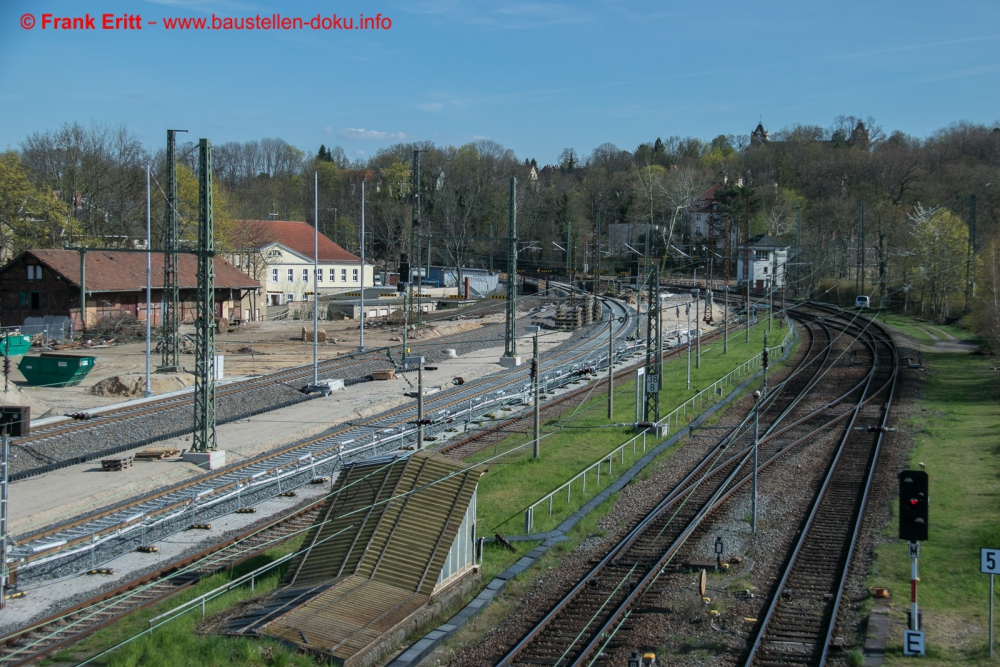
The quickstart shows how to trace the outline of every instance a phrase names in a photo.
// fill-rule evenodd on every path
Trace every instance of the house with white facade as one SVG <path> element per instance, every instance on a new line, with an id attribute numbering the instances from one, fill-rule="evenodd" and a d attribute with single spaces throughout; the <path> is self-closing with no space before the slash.
<path id="1" fill-rule="evenodd" d="M 748 278 L 752 292 L 759 294 L 764 294 L 772 287 L 783 288 L 786 283 L 788 252 L 787 246 L 781 245 L 772 235 L 766 234 L 752 237 L 749 246 Z M 737 282 L 742 288 L 744 273 L 744 254 L 742 248 L 738 248 L 739 257 L 737 264 Z"/>
<path id="2" fill-rule="evenodd" d="M 312 301 L 315 297 L 314 282 L 314 228 L 305 222 L 287 221 L 266 221 L 270 233 L 265 237 L 271 239 L 260 248 L 260 253 L 266 264 L 260 281 L 264 286 L 268 306 L 275 306 L 304 301 Z M 319 297 L 358 290 L 362 285 L 362 271 L 365 286 L 372 286 L 374 282 L 374 267 L 370 263 L 362 267 L 360 258 L 348 252 L 321 233 L 318 238 L 318 270 L 316 277 Z"/>

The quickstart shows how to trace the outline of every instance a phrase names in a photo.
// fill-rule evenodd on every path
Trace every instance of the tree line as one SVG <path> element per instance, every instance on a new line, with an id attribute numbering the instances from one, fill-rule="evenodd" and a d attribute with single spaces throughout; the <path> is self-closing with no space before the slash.
<path id="1" fill-rule="evenodd" d="M 399 143 L 352 162 L 338 146 L 306 152 L 278 138 L 216 144 L 213 151 L 217 244 L 226 251 L 245 255 L 249 267 L 255 248 L 268 239 L 260 219 L 305 220 L 351 252 L 359 252 L 362 181 L 366 189 L 366 256 L 391 271 L 412 247 L 421 247 L 421 261 L 445 265 L 505 268 L 509 178 L 517 177 L 519 265 L 528 270 L 616 272 L 626 269 L 637 253 L 659 261 L 664 271 L 687 273 L 722 253 L 735 261 L 738 248 L 721 242 L 726 223 L 742 244 L 748 219 L 751 236 L 767 233 L 790 247 L 789 288 L 800 296 L 865 289 L 879 302 L 937 319 L 961 316 L 969 296 L 982 311 L 990 293 L 1000 293 L 1000 270 L 993 267 L 1000 224 L 1000 127 L 958 122 L 922 138 L 883 130 L 874 120 L 841 115 L 827 127 L 793 125 L 768 134 L 761 126 L 747 135 L 721 135 L 709 140 L 675 136 L 655 139 L 628 151 L 606 142 L 585 155 L 565 148 L 556 164 L 539 165 L 490 139 L 458 146 L 438 146 L 430 142 Z M 152 164 L 152 246 L 161 244 L 166 169 L 164 148 L 146 146 L 125 126 L 71 124 L 27 136 L 17 150 L 0 155 L 0 257 L 8 258 L 22 249 L 81 243 L 121 247 L 145 238 L 145 167 Z M 197 145 L 192 142 L 177 145 L 181 237 L 196 238 Z M 715 244 L 694 230 L 693 217 L 704 191 L 717 185 L 709 220 Z M 414 151 L 419 151 L 420 226 L 413 226 Z M 318 220 L 314 220 L 314 172 L 319 180 Z"/>

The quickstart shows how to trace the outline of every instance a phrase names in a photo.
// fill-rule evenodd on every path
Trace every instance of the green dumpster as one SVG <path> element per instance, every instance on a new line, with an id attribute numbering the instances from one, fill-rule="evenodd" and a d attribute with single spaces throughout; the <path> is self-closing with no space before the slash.
<path id="1" fill-rule="evenodd" d="M 7 333 L 0 336 L 0 355 L 10 357 L 23 355 L 27 353 L 31 345 L 31 337 L 29 336 L 17 333 Z"/>
<path id="2" fill-rule="evenodd" d="M 38 356 L 24 356 L 17 367 L 30 386 L 66 387 L 79 385 L 92 369 L 96 361 L 96 357 L 53 353 L 43 353 Z"/>

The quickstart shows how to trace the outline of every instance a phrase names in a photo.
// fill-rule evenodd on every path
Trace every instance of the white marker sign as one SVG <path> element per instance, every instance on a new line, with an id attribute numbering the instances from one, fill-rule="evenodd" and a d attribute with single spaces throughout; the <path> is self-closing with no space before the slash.
<path id="1" fill-rule="evenodd" d="M 995 549 L 981 548 L 981 573 L 990 574 L 1000 574 L 1000 549 Z"/>
<path id="2" fill-rule="evenodd" d="M 904 630 L 903 654 L 906 656 L 925 656 L 925 651 L 924 632 L 915 630 Z"/>

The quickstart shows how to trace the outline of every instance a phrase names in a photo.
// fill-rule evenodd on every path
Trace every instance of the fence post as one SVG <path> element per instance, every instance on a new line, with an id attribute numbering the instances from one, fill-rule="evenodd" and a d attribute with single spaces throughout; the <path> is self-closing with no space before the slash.
<path id="1" fill-rule="evenodd" d="M 585 497 L 586 491 L 586 481 L 587 469 L 585 469 L 583 473 L 583 489 L 582 491 Z"/>
<path id="2" fill-rule="evenodd" d="M 553 515 L 552 514 L 553 506 L 553 500 L 554 494 L 549 494 L 549 516 Z"/>

